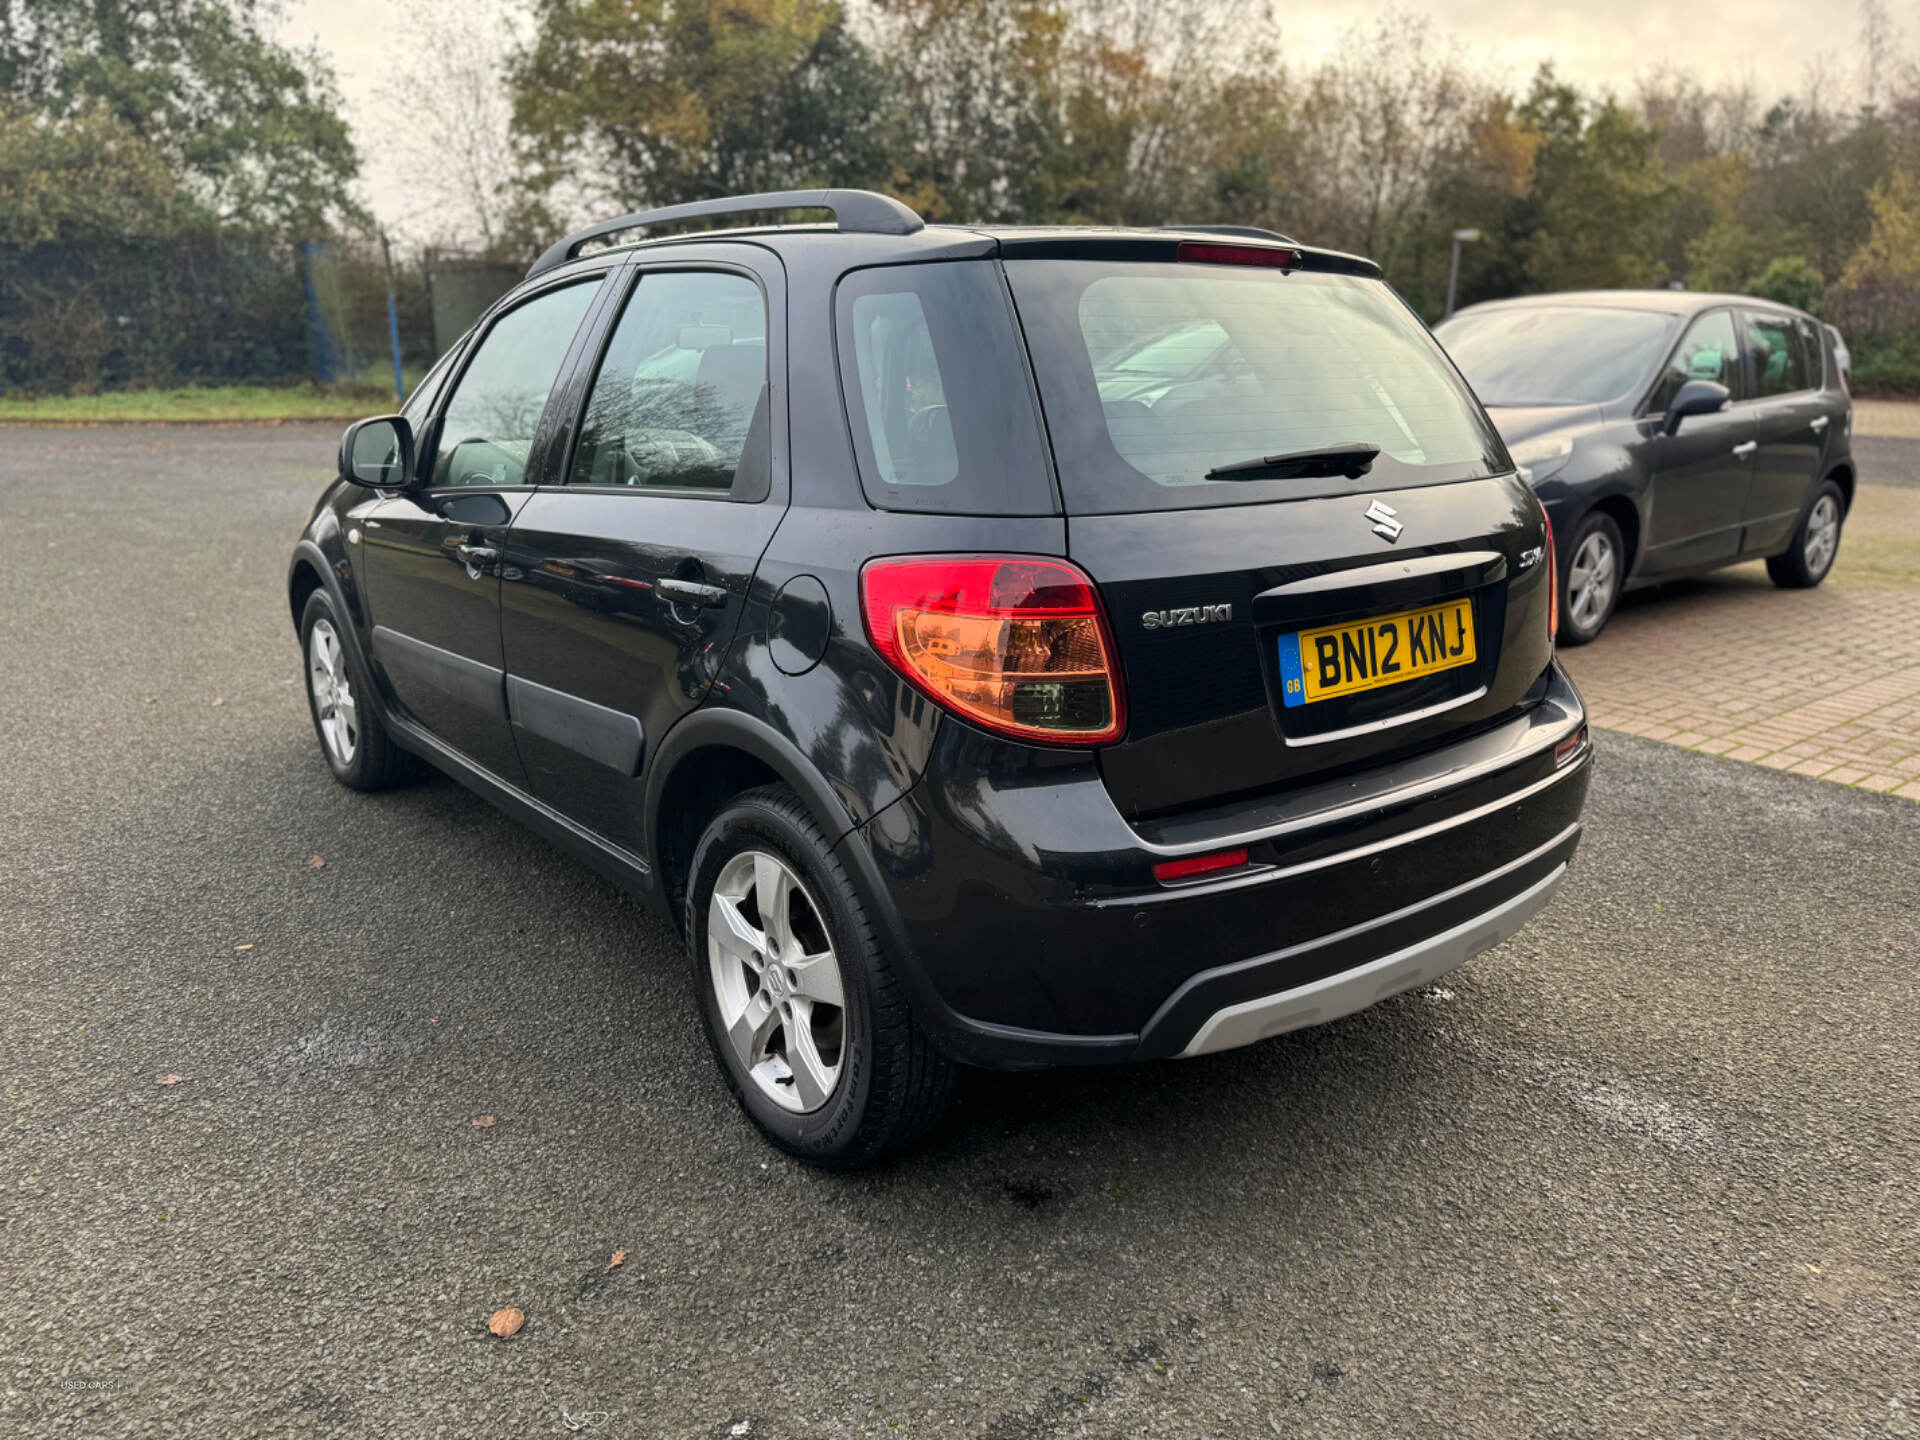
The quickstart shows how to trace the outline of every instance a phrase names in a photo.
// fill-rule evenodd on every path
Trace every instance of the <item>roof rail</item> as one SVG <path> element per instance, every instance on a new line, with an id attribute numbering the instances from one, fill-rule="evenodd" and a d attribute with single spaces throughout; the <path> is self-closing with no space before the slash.
<path id="1" fill-rule="evenodd" d="M 909 235 L 924 228 L 924 222 L 914 211 L 892 197 L 865 190 L 822 189 L 772 192 L 687 203 L 620 216 L 571 234 L 548 249 L 529 267 L 527 280 L 574 259 L 585 244 L 625 230 L 681 220 L 800 209 L 825 209 L 833 214 L 841 232 L 898 235 Z"/>
<path id="2" fill-rule="evenodd" d="M 1276 241 L 1291 244 L 1300 243 L 1291 237 L 1272 230 L 1258 227 L 1226 224 L 1201 224 L 1197 225 L 1174 225 L 1160 227 L 1166 229 Z"/>

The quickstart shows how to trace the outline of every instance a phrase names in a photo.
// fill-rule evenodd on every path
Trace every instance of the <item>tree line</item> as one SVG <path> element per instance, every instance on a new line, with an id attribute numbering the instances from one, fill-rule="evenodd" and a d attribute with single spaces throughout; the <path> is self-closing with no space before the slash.
<path id="1" fill-rule="evenodd" d="M 1821 312 L 1848 332 L 1861 384 L 1920 390 L 1920 76 L 1878 0 L 1861 5 L 1844 54 L 1782 97 L 1656 70 L 1623 95 L 1594 90 L 1545 67 L 1517 90 L 1484 72 L 1426 18 L 1397 11 L 1350 33 L 1326 60 L 1294 60 L 1271 13 L 1217 0 L 697 0 L 422 0 L 408 9 L 387 85 L 413 162 L 406 227 L 415 242 L 522 260 L 586 217 L 757 190 L 853 185 L 892 192 L 934 221 L 1095 224 L 1243 223 L 1371 256 L 1430 319 L 1443 308 L 1454 229 L 1481 232 L 1462 252 L 1460 303 L 1533 291 L 1660 284 L 1764 294 Z M 370 214 L 354 197 L 359 164 L 326 56 L 273 43 L 260 0 L 0 0 L 0 384 L 70 386 L 274 370 L 302 349 L 301 297 L 273 287 L 300 241 L 331 235 L 371 286 Z M 405 315 L 421 314 L 417 260 L 400 273 Z M 193 306 L 211 301 L 215 318 L 188 339 Z"/>

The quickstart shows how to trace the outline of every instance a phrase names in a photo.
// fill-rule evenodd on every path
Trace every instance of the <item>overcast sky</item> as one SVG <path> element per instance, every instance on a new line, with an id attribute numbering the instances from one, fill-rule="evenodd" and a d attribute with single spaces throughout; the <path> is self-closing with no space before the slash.
<path id="1" fill-rule="evenodd" d="M 1858 0 L 1694 0 L 1432 0 L 1405 8 L 1430 14 L 1485 72 L 1519 87 L 1541 61 L 1552 59 L 1566 77 L 1631 93 L 1635 79 L 1662 62 L 1689 69 L 1709 84 L 1747 80 L 1765 98 L 1800 89 L 1810 64 L 1824 64 L 1839 99 L 1857 74 Z M 389 0 L 289 0 L 281 38 L 293 43 L 317 42 L 334 55 L 354 130 L 366 161 L 363 188 L 376 213 L 388 218 L 403 211 L 407 180 L 386 139 L 407 117 L 382 111 L 374 102 L 383 57 L 393 42 L 395 5 Z M 1311 61 L 1331 50 L 1344 30 L 1374 20 L 1383 7 L 1360 0 L 1301 1 L 1283 6 L 1283 37 L 1294 59 Z M 1911 5 L 1894 4 L 1895 24 Z M 1911 21 L 1902 40 L 1915 41 Z"/>

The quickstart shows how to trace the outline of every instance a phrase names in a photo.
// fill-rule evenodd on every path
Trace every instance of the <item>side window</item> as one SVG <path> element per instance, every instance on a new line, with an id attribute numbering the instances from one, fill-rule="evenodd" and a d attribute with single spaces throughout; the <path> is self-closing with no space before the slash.
<path id="1" fill-rule="evenodd" d="M 1750 353 L 1756 395 L 1762 398 L 1805 390 L 1808 386 L 1806 361 L 1798 329 L 1791 317 L 1745 312 L 1743 316 L 1747 347 Z"/>
<path id="2" fill-rule="evenodd" d="M 1807 383 L 1809 388 L 1824 388 L 1826 382 L 1825 369 L 1825 348 L 1819 322 L 1801 316 L 1796 322 L 1808 360 L 1807 369 Z"/>
<path id="3" fill-rule="evenodd" d="M 506 313 L 485 334 L 447 404 L 440 428 L 431 483 L 436 486 L 522 485 L 536 429 L 561 366 L 601 283 L 598 278 L 546 292 Z"/>
<path id="4" fill-rule="evenodd" d="M 567 483 L 730 492 L 739 475 L 748 494 L 748 469 L 764 472 L 767 462 L 767 333 L 765 303 L 757 283 L 739 274 L 691 271 L 644 274 L 628 299 L 595 380 Z"/>
<path id="5" fill-rule="evenodd" d="M 910 290 L 855 296 L 851 308 L 852 331 L 862 403 L 877 475 L 885 486 L 936 486 L 949 484 L 958 476 L 958 459 L 942 375 L 921 297 Z"/>
<path id="6" fill-rule="evenodd" d="M 881 509 L 988 515 L 1052 514 L 1056 507 L 1039 417 L 1003 273 L 992 261 L 956 261 L 856 270 L 843 277 L 836 290 L 836 333 L 841 383 L 864 493 L 869 503 Z"/>
<path id="7" fill-rule="evenodd" d="M 1706 380 L 1725 385 L 1736 400 L 1742 396 L 1740 361 L 1730 312 L 1720 310 L 1701 316 L 1689 327 L 1669 361 L 1651 401 L 1650 410 L 1656 413 L 1665 411 L 1680 387 L 1689 380 Z"/>
<path id="8" fill-rule="evenodd" d="M 417 436 L 440 390 L 443 386 L 456 358 L 463 348 L 467 337 L 464 333 L 451 345 L 446 353 L 432 365 L 420 382 L 405 399 L 398 412 L 407 419 Z"/>

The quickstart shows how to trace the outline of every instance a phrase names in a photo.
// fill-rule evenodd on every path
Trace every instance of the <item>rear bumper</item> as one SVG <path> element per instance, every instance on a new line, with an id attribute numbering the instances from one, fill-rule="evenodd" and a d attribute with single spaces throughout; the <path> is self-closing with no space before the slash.
<path id="1" fill-rule="evenodd" d="M 1245 1045 L 1280 1034 L 1345 1016 L 1418 985 L 1429 983 L 1510 937 L 1544 907 L 1567 873 L 1567 861 L 1560 861 L 1545 876 L 1488 911 L 1386 956 L 1296 987 L 1215 1009 L 1178 1054 L 1184 1058 Z M 1209 975 L 1190 981 L 1190 990 L 1204 996 L 1215 978 Z"/>
<path id="2" fill-rule="evenodd" d="M 1303 790 L 1168 821 L 1130 825 L 1115 811 L 1092 757 L 1006 744 L 959 725 L 946 726 L 922 783 L 843 840 L 922 1023 L 956 1059 L 995 1068 L 1115 1062 L 1203 1053 L 1339 1016 L 1441 974 L 1511 934 L 1551 896 L 1577 848 L 1592 751 L 1559 761 L 1554 750 L 1586 724 L 1578 694 L 1556 664 L 1543 679 L 1539 702 L 1524 715 L 1445 750 Z M 1210 881 L 1165 887 L 1151 876 L 1159 860 L 1245 846 L 1249 866 Z"/>

